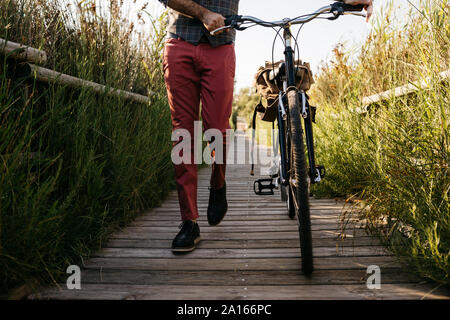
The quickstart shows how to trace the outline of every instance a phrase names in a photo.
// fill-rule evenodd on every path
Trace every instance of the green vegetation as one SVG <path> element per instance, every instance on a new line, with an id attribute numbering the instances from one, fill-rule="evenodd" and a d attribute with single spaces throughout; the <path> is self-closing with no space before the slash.
<path id="1" fill-rule="evenodd" d="M 128 13 L 123 11 L 117 1 L 102 2 L 104 7 L 96 6 L 101 1 L 72 1 L 68 7 L 60 1 L 16 0 L 0 1 L 0 37 L 45 50 L 50 57 L 45 67 L 113 87 L 146 95 L 150 91 L 155 93 L 149 106 L 93 93 L 89 90 L 75 90 L 52 84 L 42 84 L 31 79 L 9 78 L 7 72 L 13 63 L 0 55 L 0 294 L 7 294 L 11 289 L 32 279 L 45 283 L 58 280 L 70 264 L 79 264 L 94 249 L 99 247 L 109 234 L 144 210 L 159 204 L 173 184 L 170 156 L 170 114 L 166 101 L 161 63 L 164 34 L 164 17 L 152 20 L 153 24 L 144 28 L 151 34 L 139 32 L 144 27 L 135 25 L 125 18 Z M 141 21 L 146 12 L 143 7 L 134 21 Z"/>
<path id="2" fill-rule="evenodd" d="M 392 26 L 395 15 L 392 3 L 374 24 L 375 28 L 355 59 L 340 46 L 336 48 L 333 60 L 322 68 L 311 93 L 315 104 L 319 106 L 316 134 L 317 157 L 327 168 L 328 177 L 313 190 L 317 196 L 338 196 L 359 200 L 353 211 L 366 220 L 369 229 L 380 237 L 409 269 L 425 277 L 449 285 L 450 224 L 449 197 L 450 182 L 449 173 L 449 126 L 448 121 L 450 101 L 449 82 L 439 82 L 437 73 L 449 69 L 450 55 L 450 3 L 446 1 L 422 1 L 420 9 L 412 8 L 407 24 L 398 28 Z M 356 111 L 361 104 L 361 98 L 428 77 L 428 89 L 407 96 L 393 99 L 371 106 L 367 114 L 361 114 Z"/>

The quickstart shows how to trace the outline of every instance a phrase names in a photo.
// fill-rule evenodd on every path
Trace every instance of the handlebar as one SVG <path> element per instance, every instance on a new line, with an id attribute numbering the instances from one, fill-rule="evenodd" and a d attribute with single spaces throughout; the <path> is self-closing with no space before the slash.
<path id="1" fill-rule="evenodd" d="M 237 30 L 243 30 L 247 28 L 241 26 L 246 23 L 254 23 L 261 26 L 268 27 L 282 27 L 288 25 L 303 24 L 311 21 L 322 14 L 329 13 L 335 15 L 329 19 L 333 20 L 338 18 L 340 15 L 349 14 L 354 14 L 356 12 L 360 12 L 364 9 L 364 5 L 356 5 L 354 6 L 346 4 L 342 2 L 337 2 L 323 7 L 311 14 L 304 15 L 293 19 L 286 18 L 282 20 L 269 22 L 250 16 L 234 15 L 225 17 L 225 26 L 217 29 L 210 32 L 210 34 L 214 36 L 218 32 L 225 29 L 234 28 Z M 365 16 L 365 14 L 361 13 L 355 15 Z"/>

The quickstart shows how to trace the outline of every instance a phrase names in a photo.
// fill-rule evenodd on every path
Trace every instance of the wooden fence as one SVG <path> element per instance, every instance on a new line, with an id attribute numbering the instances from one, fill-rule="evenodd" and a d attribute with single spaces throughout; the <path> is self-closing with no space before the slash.
<path id="1" fill-rule="evenodd" d="M 0 54 L 6 55 L 7 57 L 16 60 L 19 64 L 21 76 L 32 77 L 38 81 L 48 83 L 56 83 L 60 85 L 75 88 L 88 88 L 97 93 L 129 100 L 139 103 L 146 104 L 150 104 L 150 97 L 110 87 L 93 82 L 85 80 L 52 70 L 41 67 L 35 64 L 44 64 L 47 60 L 47 56 L 46 52 L 40 50 L 2 39 L 0 39 Z M 149 92 L 150 96 L 155 94 L 153 92 Z"/>

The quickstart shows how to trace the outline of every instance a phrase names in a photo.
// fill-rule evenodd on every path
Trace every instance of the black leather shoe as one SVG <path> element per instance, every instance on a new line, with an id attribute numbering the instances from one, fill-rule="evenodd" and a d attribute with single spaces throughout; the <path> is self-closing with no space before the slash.
<path id="1" fill-rule="evenodd" d="M 226 196 L 226 185 L 224 182 L 224 186 L 220 189 L 215 189 L 211 187 L 210 192 L 209 202 L 207 212 L 208 223 L 213 226 L 217 225 L 221 222 L 224 217 L 226 213 L 228 208 Z"/>
<path id="2" fill-rule="evenodd" d="M 190 220 L 186 220 L 180 224 L 179 228 L 181 229 L 180 231 L 174 239 L 172 243 L 172 251 L 176 253 L 193 251 L 195 249 L 196 245 L 200 240 L 200 231 L 199 227 L 197 223 Z"/>

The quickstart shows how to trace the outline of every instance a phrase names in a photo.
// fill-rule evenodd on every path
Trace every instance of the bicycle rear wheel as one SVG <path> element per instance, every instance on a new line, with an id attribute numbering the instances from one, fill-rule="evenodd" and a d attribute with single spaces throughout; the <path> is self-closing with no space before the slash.
<path id="1" fill-rule="evenodd" d="M 305 149 L 303 139 L 303 132 L 301 122 L 301 118 L 299 110 L 299 98 L 296 90 L 292 90 L 288 92 L 289 118 L 290 128 L 289 132 L 290 146 L 290 172 L 289 195 L 293 202 L 297 216 L 299 227 L 299 233 L 302 263 L 302 270 L 304 274 L 308 275 L 312 273 L 313 269 L 312 241 L 308 187 L 308 174 L 306 164 Z"/>

